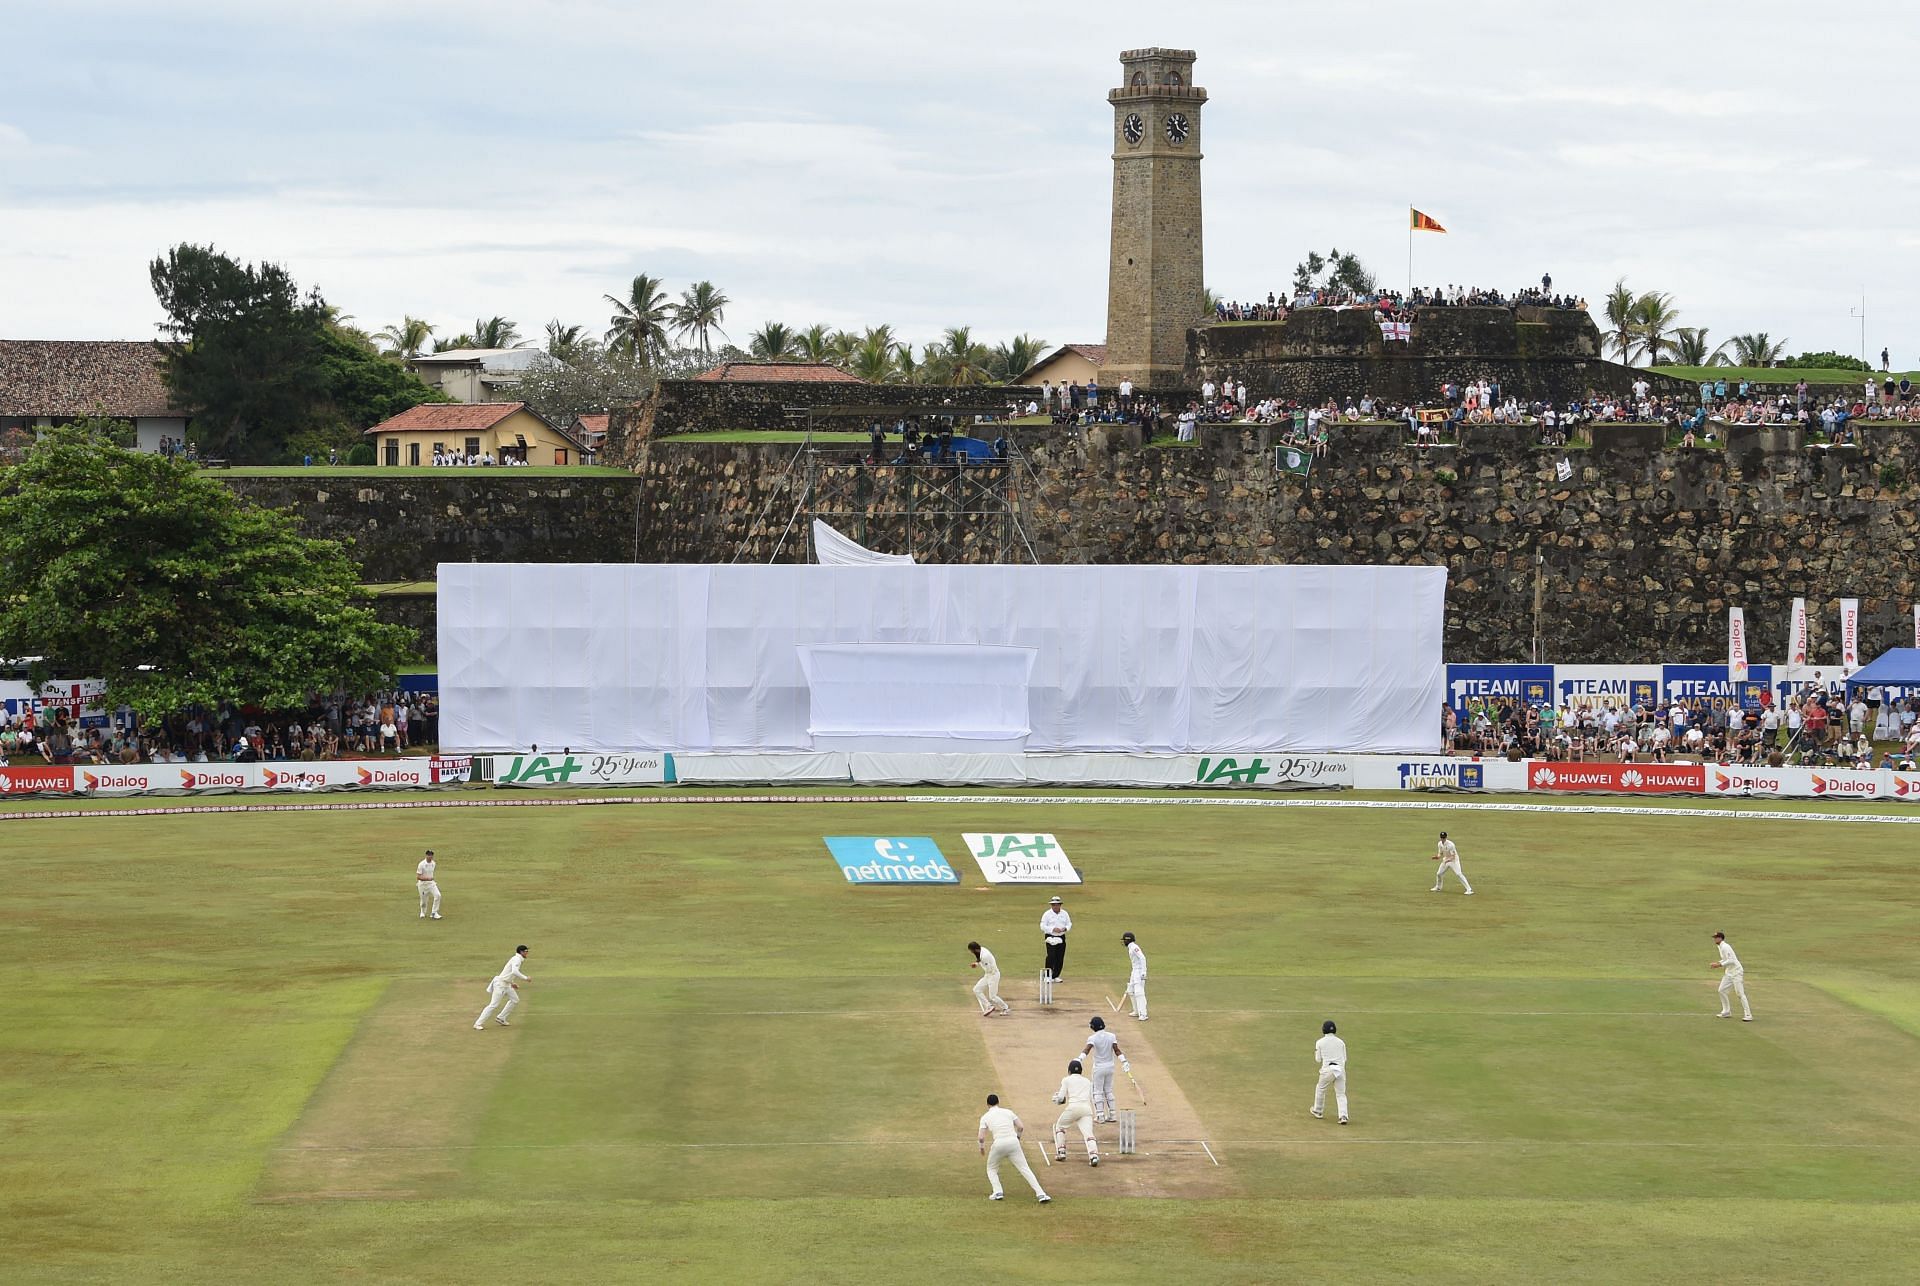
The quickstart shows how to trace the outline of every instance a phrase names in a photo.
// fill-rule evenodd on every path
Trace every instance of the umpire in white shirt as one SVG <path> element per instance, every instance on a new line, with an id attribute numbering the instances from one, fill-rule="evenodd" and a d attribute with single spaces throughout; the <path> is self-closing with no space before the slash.
<path id="1" fill-rule="evenodd" d="M 1048 910 L 1042 915 L 1041 924 L 1045 946 L 1045 967 L 1057 981 L 1063 977 L 1066 938 L 1072 927 L 1071 918 L 1064 909 L 1061 897 L 1051 897 Z"/>

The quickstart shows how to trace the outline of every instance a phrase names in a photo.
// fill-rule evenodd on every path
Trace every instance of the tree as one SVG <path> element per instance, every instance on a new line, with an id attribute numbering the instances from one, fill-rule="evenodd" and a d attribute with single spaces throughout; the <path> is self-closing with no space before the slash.
<path id="1" fill-rule="evenodd" d="M 1047 345 L 1045 341 L 1021 333 L 1008 343 L 995 346 L 989 366 L 995 380 L 1002 383 L 1011 383 L 1032 366 L 1046 353 Z"/>
<path id="2" fill-rule="evenodd" d="M 993 383 L 990 368 L 992 355 L 985 345 L 973 341 L 969 327 L 955 327 L 947 330 L 939 343 L 928 347 L 929 382 L 963 386 Z"/>
<path id="3" fill-rule="evenodd" d="M 1726 341 L 1716 345 L 1709 345 L 1708 328 L 1681 327 L 1675 330 L 1671 353 L 1674 362 L 1680 365 L 1697 367 L 1726 364 L 1724 353 Z"/>
<path id="4" fill-rule="evenodd" d="M 1671 335 L 1679 313 L 1672 305 L 1671 295 L 1661 292 L 1647 292 L 1636 299 L 1632 312 L 1632 329 L 1637 339 L 1641 353 L 1650 365 L 1659 363 L 1667 354 L 1673 345 Z"/>
<path id="5" fill-rule="evenodd" d="M 750 336 L 750 351 L 752 356 L 761 360 L 774 361 L 791 359 L 795 352 L 795 336 L 790 327 L 778 322 L 768 322 Z"/>
<path id="6" fill-rule="evenodd" d="M 1377 282 L 1356 255 L 1333 248 L 1324 258 L 1316 252 L 1309 252 L 1305 260 L 1296 266 L 1293 283 L 1296 295 L 1317 290 L 1330 290 L 1364 295 L 1376 292 Z"/>
<path id="7" fill-rule="evenodd" d="M 571 361 L 542 361 L 520 374 L 513 395 L 554 424 L 566 426 L 579 414 L 603 412 L 617 406 L 630 405 L 651 391 L 672 360 L 672 356 L 652 364 L 644 363 L 625 351 L 588 343 L 577 350 Z M 696 360 L 705 360 L 695 349 L 681 350 Z"/>
<path id="8" fill-rule="evenodd" d="M 667 328 L 671 318 L 671 309 L 661 281 L 645 274 L 633 277 L 626 300 L 608 294 L 604 298 L 615 307 L 605 338 L 607 347 L 621 351 L 645 364 L 650 364 L 669 347 Z"/>
<path id="9" fill-rule="evenodd" d="M 580 359 L 588 349 L 597 347 L 596 342 L 585 333 L 585 327 L 581 325 L 565 325 L 555 318 L 546 324 L 544 350 L 548 356 L 561 363 L 571 363 Z"/>
<path id="10" fill-rule="evenodd" d="M 844 368 L 851 362 L 853 354 L 860 343 L 860 337 L 847 330 L 837 330 L 830 338 L 828 344 L 828 361 Z"/>
<path id="11" fill-rule="evenodd" d="M 880 384 L 896 382 L 898 378 L 894 357 L 894 346 L 884 338 L 870 332 L 856 346 L 847 367 L 851 374 L 869 383 Z"/>
<path id="12" fill-rule="evenodd" d="M 817 323 L 792 336 L 792 353 L 807 362 L 825 363 L 832 361 L 832 327 Z"/>
<path id="13" fill-rule="evenodd" d="M 1856 356 L 1829 351 L 1807 352 L 1793 358 L 1782 358 L 1782 364 L 1788 367 L 1866 372 L 1873 369 L 1867 362 Z"/>
<path id="14" fill-rule="evenodd" d="M 915 356 L 913 345 L 906 343 L 896 344 L 894 356 L 894 366 L 898 382 L 909 384 L 917 384 L 926 383 L 927 373 L 922 361 Z"/>
<path id="15" fill-rule="evenodd" d="M 425 320 L 408 315 L 403 317 L 402 323 L 387 326 L 375 335 L 375 339 L 385 344 L 390 353 L 403 359 L 411 359 L 419 354 L 433 334 L 433 326 Z"/>
<path id="16" fill-rule="evenodd" d="M 672 324 L 677 335 L 692 337 L 698 350 L 704 355 L 711 355 L 711 333 L 718 332 L 724 340 L 726 333 L 719 328 L 731 300 L 710 282 L 702 280 L 683 292 L 681 301 L 672 308 Z"/>
<path id="17" fill-rule="evenodd" d="M 1787 341 L 1772 342 L 1768 332 L 1737 334 L 1729 342 L 1733 350 L 1731 364 L 1742 367 L 1770 367 L 1785 355 Z"/>
<path id="18" fill-rule="evenodd" d="M 408 658 L 409 630 L 376 620 L 352 558 L 335 542 L 303 537 L 289 515 L 249 504 L 181 460 L 119 449 L 87 434 L 57 429 L 29 450 L 23 462 L 0 469 L 0 655 L 45 657 L 30 668 L 30 682 L 44 682 L 55 669 L 102 678 L 108 705 L 127 705 L 151 720 L 191 705 L 250 704 L 276 709 L 304 704 L 313 691 L 372 688 Z"/>
<path id="19" fill-rule="evenodd" d="M 323 391 L 322 340 L 328 321 L 327 306 L 316 290 L 304 296 L 286 270 L 274 264 L 242 264 L 212 248 L 182 243 L 150 264 L 150 280 L 164 313 L 163 376 L 176 403 L 195 412 L 194 436 L 210 456 L 250 460 L 277 459 L 288 436 L 310 424 L 317 395 Z"/>
<path id="20" fill-rule="evenodd" d="M 1637 298 L 1623 278 L 1619 278 L 1604 302 L 1605 317 L 1610 329 L 1603 335 L 1604 342 L 1613 348 L 1619 361 L 1624 364 L 1630 363 L 1637 344 L 1634 322 L 1634 312 Z"/>

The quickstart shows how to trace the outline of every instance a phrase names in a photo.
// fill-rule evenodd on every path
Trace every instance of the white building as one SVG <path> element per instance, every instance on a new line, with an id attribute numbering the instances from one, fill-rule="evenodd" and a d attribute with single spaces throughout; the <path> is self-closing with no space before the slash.
<path id="1" fill-rule="evenodd" d="M 161 351 L 151 341 L 68 341 L 0 340 L 0 429 L 40 430 L 92 415 L 133 422 L 138 450 L 158 451 L 163 439 L 183 440 L 190 416 L 173 406 L 160 373 Z"/>
<path id="2" fill-rule="evenodd" d="M 460 403 L 503 402 L 520 400 L 514 389 L 526 371 L 555 361 L 538 348 L 464 348 L 419 355 L 407 359 L 406 365 L 423 381 Z"/>

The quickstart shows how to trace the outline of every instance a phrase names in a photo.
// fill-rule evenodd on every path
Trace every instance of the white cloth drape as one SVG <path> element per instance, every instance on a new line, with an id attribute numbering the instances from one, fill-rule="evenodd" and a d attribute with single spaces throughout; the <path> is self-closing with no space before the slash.
<path id="1" fill-rule="evenodd" d="M 543 747 L 693 751 L 811 749 L 814 713 L 800 648 L 836 644 L 907 644 L 1031 650 L 1023 748 L 1034 751 L 1431 751 L 1437 748 L 1445 679 L 1441 652 L 1446 570 L 1426 567 L 610 565 L 457 564 L 440 566 L 438 620 L 443 745 L 453 752 Z M 933 694 L 904 689 L 898 724 L 951 733 L 965 722 Z M 867 746 L 836 742 L 836 749 L 896 749 L 884 736 Z"/>
<path id="2" fill-rule="evenodd" d="M 814 519 L 812 529 L 817 564 L 826 565 L 867 566 L 882 565 L 911 564 L 915 561 L 911 555 L 884 554 L 867 548 L 841 533 L 822 520 Z"/>

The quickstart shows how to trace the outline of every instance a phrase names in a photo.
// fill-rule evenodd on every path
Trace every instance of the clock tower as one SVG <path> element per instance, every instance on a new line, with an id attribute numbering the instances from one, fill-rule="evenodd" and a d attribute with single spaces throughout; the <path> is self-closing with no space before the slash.
<path id="1" fill-rule="evenodd" d="M 1208 93 L 1191 82 L 1195 52 L 1155 47 L 1122 52 L 1123 86 L 1108 92 L 1114 113 L 1111 236 L 1106 360 L 1098 378 L 1110 390 L 1124 377 L 1141 389 L 1183 387 L 1187 355 L 1186 331 L 1204 320 L 1201 184 L 1201 111 Z"/>

